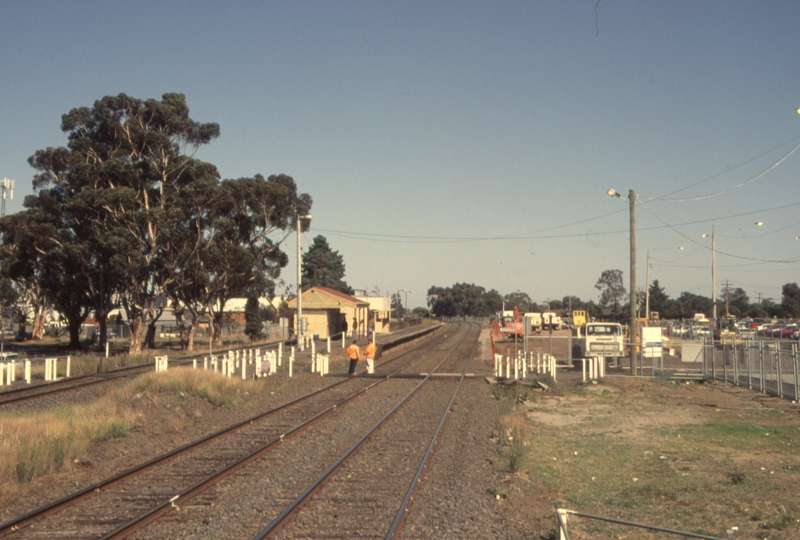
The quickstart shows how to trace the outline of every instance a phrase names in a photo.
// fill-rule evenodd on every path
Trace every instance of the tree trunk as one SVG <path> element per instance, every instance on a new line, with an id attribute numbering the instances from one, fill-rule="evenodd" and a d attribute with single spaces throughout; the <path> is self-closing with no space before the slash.
<path id="1" fill-rule="evenodd" d="M 40 301 L 35 301 L 33 304 L 34 314 L 32 332 L 32 339 L 36 340 L 40 340 L 43 338 L 45 325 L 45 310 L 47 305 L 40 297 Z"/>
<path id="2" fill-rule="evenodd" d="M 99 337 L 98 344 L 101 350 L 104 350 L 107 340 L 107 315 L 101 317 L 98 319 L 99 327 Z"/>
<path id="3" fill-rule="evenodd" d="M 72 349 L 81 349 L 80 338 L 80 329 L 84 319 L 80 317 L 68 317 L 68 327 L 70 339 L 69 348 Z"/>
<path id="4" fill-rule="evenodd" d="M 18 329 L 17 334 L 23 338 L 21 339 L 25 339 L 27 326 L 27 320 L 26 313 L 24 309 L 18 309 L 17 312 L 19 322 L 18 325 Z"/>
<path id="5" fill-rule="evenodd" d="M 129 354 L 140 354 L 142 351 L 142 337 L 144 324 L 143 320 L 143 316 L 140 312 L 135 318 L 129 318 L 130 332 Z"/>
<path id="6" fill-rule="evenodd" d="M 147 330 L 146 335 L 144 340 L 144 344 L 145 348 L 151 349 L 155 349 L 155 344 L 156 322 L 150 322 L 147 326 Z"/>
<path id="7" fill-rule="evenodd" d="M 188 332 L 186 346 L 186 350 L 190 352 L 193 351 L 194 344 L 196 332 L 196 326 L 193 325 L 189 327 Z"/>
<path id="8" fill-rule="evenodd" d="M 213 344 L 216 346 L 221 346 L 223 341 L 222 340 L 222 313 L 215 313 L 212 318 L 213 328 Z"/>

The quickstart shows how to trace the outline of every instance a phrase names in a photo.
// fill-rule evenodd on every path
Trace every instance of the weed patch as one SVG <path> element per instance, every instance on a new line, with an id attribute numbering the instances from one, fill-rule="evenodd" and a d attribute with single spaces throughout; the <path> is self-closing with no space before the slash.
<path id="1" fill-rule="evenodd" d="M 628 381 L 612 384 L 610 389 L 582 386 L 566 395 L 563 403 L 543 399 L 534 408 L 512 410 L 501 419 L 505 426 L 511 426 L 524 451 L 517 467 L 559 498 L 554 505 L 592 514 L 724 538 L 733 526 L 741 537 L 800 538 L 800 496 L 795 487 L 800 481 L 800 434 L 796 418 L 754 406 L 708 387 L 675 385 L 670 381 L 655 381 L 645 386 Z M 569 527 L 583 538 L 619 537 L 654 538 L 636 530 L 586 519 L 575 519 Z M 512 453 L 509 442 L 502 441 L 510 470 Z"/>

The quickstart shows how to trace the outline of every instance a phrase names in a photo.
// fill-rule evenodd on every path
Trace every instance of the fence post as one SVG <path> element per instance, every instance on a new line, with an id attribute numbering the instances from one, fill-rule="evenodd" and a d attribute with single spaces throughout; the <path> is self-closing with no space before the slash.
<path id="1" fill-rule="evenodd" d="M 782 365 L 781 367 L 782 359 L 782 352 L 781 341 L 775 344 L 777 349 L 776 368 L 777 379 L 778 393 L 778 397 L 782 398 L 783 396 Z"/>
<path id="2" fill-rule="evenodd" d="M 564 509 L 557 509 L 558 520 L 559 540 L 569 540 L 568 529 L 568 511 Z"/>
<path id="3" fill-rule="evenodd" d="M 711 346 L 710 350 L 711 352 L 711 363 L 712 379 L 716 381 L 715 366 L 715 352 L 714 347 L 713 334 L 710 340 Z M 705 343 L 708 344 L 708 342 Z"/>
<path id="4" fill-rule="evenodd" d="M 720 342 L 722 349 L 723 371 L 723 380 L 728 383 L 727 372 L 727 367 L 730 360 L 730 350 L 727 345 L 720 340 Z"/>
<path id="5" fill-rule="evenodd" d="M 794 390 L 794 400 L 798 402 L 798 344 L 793 342 L 792 347 L 792 362 L 793 368 Z"/>

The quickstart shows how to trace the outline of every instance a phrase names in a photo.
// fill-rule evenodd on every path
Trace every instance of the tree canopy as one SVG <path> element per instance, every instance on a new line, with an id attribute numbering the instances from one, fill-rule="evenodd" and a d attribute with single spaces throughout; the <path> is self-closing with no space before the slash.
<path id="1" fill-rule="evenodd" d="M 475 316 L 491 316 L 502 309 L 503 297 L 495 290 L 486 291 L 483 287 L 465 283 L 457 283 L 450 287 L 444 287 L 432 286 L 427 293 L 429 307 L 432 313 L 438 316 L 452 317 Z"/>
<path id="2" fill-rule="evenodd" d="M 192 121 L 184 94 L 170 93 L 156 99 L 141 100 L 122 94 L 101 98 L 90 107 L 79 107 L 62 116 L 61 128 L 68 140 L 66 147 L 39 149 L 28 161 L 37 172 L 33 181 L 36 194 L 26 198 L 24 217 L 7 216 L 0 227 L 4 242 L 4 267 L 30 268 L 16 274 L 34 277 L 70 323 L 72 347 L 77 345 L 73 327 L 78 328 L 91 309 L 96 313 L 105 340 L 105 320 L 116 299 L 127 313 L 131 331 L 130 353 L 140 352 L 144 326 L 153 327 L 160 313 L 158 298 L 171 298 L 190 346 L 200 312 L 208 312 L 218 326 L 226 300 L 250 291 L 258 293 L 268 290 L 289 258 L 279 249 L 282 238 L 272 239 L 273 233 L 290 230 L 296 216 L 309 212 L 313 200 L 306 194 L 298 194 L 292 177 L 283 175 L 222 180 L 215 166 L 193 157 L 199 148 L 221 135 L 218 124 Z"/>
<path id="3" fill-rule="evenodd" d="M 627 292 L 623 284 L 623 271 L 616 269 L 604 270 L 594 287 L 600 291 L 599 305 L 604 308 L 610 308 L 613 314 L 618 316 L 620 313 L 620 308 L 625 299 Z"/>
<path id="4" fill-rule="evenodd" d="M 314 238 L 310 247 L 302 256 L 302 281 L 304 288 L 315 286 L 321 286 L 326 287 L 349 294 L 353 294 L 353 289 L 344 281 L 345 267 L 343 256 L 337 251 L 332 250 L 324 236 L 319 235 Z"/>

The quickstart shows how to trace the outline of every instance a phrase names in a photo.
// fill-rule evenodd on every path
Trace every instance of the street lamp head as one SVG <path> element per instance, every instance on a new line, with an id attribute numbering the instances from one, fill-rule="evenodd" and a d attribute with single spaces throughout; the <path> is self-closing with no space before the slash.
<path id="1" fill-rule="evenodd" d="M 621 197 L 621 195 L 612 188 L 610 188 L 609 190 L 608 188 L 607 194 L 612 197 Z"/>
<path id="2" fill-rule="evenodd" d="M 707 238 L 711 235 L 709 235 L 705 233 L 703 233 L 702 236 L 702 238 Z"/>
<path id="3" fill-rule="evenodd" d="M 755 222 L 755 225 L 760 227 L 761 226 L 763 225 L 763 222 L 759 221 L 760 222 Z"/>

